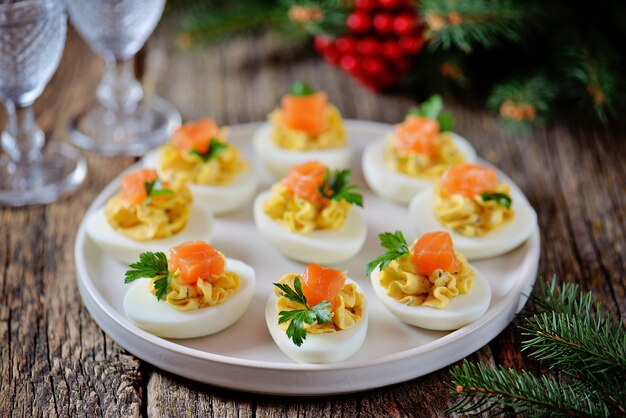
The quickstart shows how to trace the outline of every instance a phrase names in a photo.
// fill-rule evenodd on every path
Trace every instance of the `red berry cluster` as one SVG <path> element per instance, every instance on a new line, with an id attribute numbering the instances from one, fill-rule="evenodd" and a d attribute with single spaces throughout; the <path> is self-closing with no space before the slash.
<path id="1" fill-rule="evenodd" d="M 355 0 L 355 8 L 346 19 L 347 34 L 334 39 L 318 35 L 314 41 L 315 48 L 323 55 L 325 59 L 353 76 L 367 87 L 376 90 L 395 84 L 401 76 L 409 70 L 411 63 L 411 58 L 421 50 L 424 44 L 423 29 L 419 22 L 414 3 L 410 0 Z"/>

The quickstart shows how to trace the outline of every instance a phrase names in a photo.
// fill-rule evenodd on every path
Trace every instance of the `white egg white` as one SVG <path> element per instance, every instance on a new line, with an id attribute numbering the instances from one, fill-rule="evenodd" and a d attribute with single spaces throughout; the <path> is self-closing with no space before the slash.
<path id="1" fill-rule="evenodd" d="M 342 228 L 335 230 L 328 230 L 314 231 L 307 234 L 294 233 L 267 216 L 263 210 L 263 204 L 271 198 L 271 191 L 267 190 L 258 195 L 254 203 L 254 217 L 257 228 L 263 237 L 280 252 L 287 257 L 305 263 L 313 262 L 321 264 L 335 264 L 350 259 L 359 252 L 365 242 L 367 231 L 366 221 L 358 208 L 352 207 Z"/>
<path id="2" fill-rule="evenodd" d="M 123 263 L 131 263 L 138 260 L 140 253 L 148 251 L 157 252 L 157 251 L 166 252 L 171 248 L 183 242 L 199 240 L 210 242 L 214 222 L 214 218 L 210 211 L 192 205 L 189 217 L 185 226 L 181 231 L 167 238 L 143 241 L 136 241 L 113 229 L 106 218 L 103 206 L 87 216 L 85 224 L 87 234 L 95 243 L 112 256 Z"/>
<path id="3" fill-rule="evenodd" d="M 221 303 L 217 305 L 186 312 L 179 311 L 163 300 L 159 301 L 150 291 L 150 285 L 151 279 L 147 278 L 137 280 L 131 284 L 124 297 L 123 305 L 125 313 L 129 320 L 139 327 L 155 335 L 166 338 L 194 338 L 214 334 L 234 324 L 245 312 L 252 298 L 255 285 L 255 274 L 253 268 L 238 260 L 226 258 L 226 269 L 237 273 L 240 278 L 240 285 L 238 289 Z"/>
<path id="4" fill-rule="evenodd" d="M 377 269 L 370 275 L 371 282 L 376 295 L 390 312 L 403 322 L 425 329 L 443 331 L 455 330 L 481 317 L 488 309 L 491 299 L 491 288 L 487 281 L 476 269 L 472 267 L 476 273 L 474 283 L 467 294 L 461 294 L 451 299 L 447 307 L 441 309 L 423 306 L 408 306 L 387 295 L 387 290 L 380 283 L 379 275 L 381 270 Z"/>
<path id="5" fill-rule="evenodd" d="M 467 237 L 450 230 L 447 230 L 451 235 L 455 249 L 462 253 L 470 260 L 477 260 L 491 258 L 509 252 L 523 243 L 529 238 L 537 227 L 537 214 L 517 187 L 511 186 L 512 207 L 514 212 L 513 219 L 481 237 Z M 435 192 L 434 185 L 421 192 L 412 199 L 409 206 L 409 216 L 411 225 L 419 236 L 431 231 L 446 230 L 442 224 L 435 218 L 434 211 Z"/>
<path id="6" fill-rule="evenodd" d="M 278 326 L 278 314 L 276 310 L 277 296 L 272 292 L 266 304 L 265 315 L 269 332 L 280 350 L 293 360 L 300 363 L 330 363 L 343 361 L 353 356 L 361 347 L 366 337 L 368 324 L 368 308 L 366 300 L 361 320 L 351 328 L 332 333 L 322 334 L 307 334 L 306 338 L 300 347 L 296 346 L 291 339 L 287 337 L 286 332 Z M 362 289 L 357 285 L 358 292 L 363 293 Z M 347 278 L 346 283 L 354 282 Z"/>
<path id="7" fill-rule="evenodd" d="M 194 204 L 200 207 L 206 208 L 216 215 L 220 215 L 232 212 L 242 207 L 251 200 L 256 192 L 258 185 L 258 176 L 252 167 L 248 167 L 247 169 L 236 176 L 232 183 L 219 186 L 211 186 L 188 183 L 187 185 L 191 191 L 194 197 Z M 158 173 L 162 175 L 158 162 L 159 149 L 149 152 L 143 159 L 143 163 L 145 167 L 149 167 L 156 168 Z"/>
<path id="8" fill-rule="evenodd" d="M 276 178 L 282 178 L 286 176 L 289 168 L 292 166 L 315 160 L 320 161 L 331 170 L 340 169 L 349 169 L 351 160 L 351 149 L 347 143 L 345 147 L 319 150 L 301 151 L 288 150 L 278 147 L 272 139 L 271 135 L 272 131 L 272 126 L 268 123 L 262 126 L 254 133 L 253 144 L 256 157 L 266 169 L 270 173 Z"/>
<path id="9" fill-rule="evenodd" d="M 363 173 L 368 185 L 374 192 L 382 197 L 401 204 L 407 204 L 415 194 L 433 184 L 433 180 L 422 179 L 400 173 L 387 167 L 384 158 L 386 143 L 386 138 L 384 138 L 372 143 L 365 148 L 362 159 L 362 165 Z M 462 137 L 453 133 L 453 140 L 466 162 L 474 163 L 476 159 L 476 151 L 469 142 Z"/>

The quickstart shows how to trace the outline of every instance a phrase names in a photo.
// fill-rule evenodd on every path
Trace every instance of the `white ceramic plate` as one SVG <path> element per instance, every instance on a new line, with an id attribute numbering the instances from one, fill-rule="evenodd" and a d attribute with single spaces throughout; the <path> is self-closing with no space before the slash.
<path id="1" fill-rule="evenodd" d="M 536 276 L 540 251 L 540 237 L 537 229 L 527 242 L 513 251 L 499 257 L 474 263 L 491 285 L 492 299 L 487 313 L 476 321 L 454 332 L 427 331 L 405 324 L 394 317 L 377 298 L 364 272 L 364 265 L 380 253 L 377 235 L 385 231 L 402 230 L 407 237 L 413 237 L 406 209 L 379 198 L 366 188 L 360 166 L 360 158 L 353 158 L 353 180 L 364 187 L 365 207 L 364 213 L 369 228 L 366 242 L 360 253 L 352 260 L 338 265 L 363 287 L 369 302 L 369 328 L 364 346 L 350 359 L 344 362 L 318 365 L 296 364 L 280 351 L 272 339 L 265 323 L 264 308 L 274 282 L 286 272 L 303 272 L 304 265 L 287 259 L 266 243 L 255 229 L 252 213 L 252 205 L 216 220 L 212 243 L 229 257 L 240 259 L 256 269 L 257 284 L 250 307 L 240 320 L 228 329 L 208 337 L 180 340 L 159 338 L 134 326 L 123 314 L 123 296 L 127 288 L 123 281 L 125 266 L 103 252 L 86 235 L 83 221 L 77 234 L 75 252 L 78 286 L 85 305 L 98 324 L 109 336 L 134 355 L 169 372 L 202 382 L 234 389 L 262 393 L 288 395 L 316 395 L 354 392 L 392 384 L 412 379 L 444 367 L 470 354 L 485 345 L 505 328 L 525 303 Z M 365 146 L 393 128 L 389 125 L 359 121 L 347 121 L 346 126 L 357 157 Z M 231 126 L 230 138 L 248 158 L 252 158 L 252 138 L 260 123 Z M 118 187 L 119 177 L 106 187 L 89 208 L 89 213 L 105 203 Z M 261 191 L 271 185 L 267 177 L 262 179 Z"/>

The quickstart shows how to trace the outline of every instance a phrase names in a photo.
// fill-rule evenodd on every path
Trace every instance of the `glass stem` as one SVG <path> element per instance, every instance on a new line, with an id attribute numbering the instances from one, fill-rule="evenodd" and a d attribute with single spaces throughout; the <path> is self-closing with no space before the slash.
<path id="1" fill-rule="evenodd" d="M 41 157 L 41 151 L 45 142 L 45 136 L 41 129 L 36 125 L 32 105 L 20 106 L 7 105 L 7 110 L 9 114 L 8 130 L 2 134 L 1 142 L 2 148 L 11 158 L 16 163 L 23 163 L 36 160 Z"/>
<path id="2" fill-rule="evenodd" d="M 130 114 L 134 112 L 143 96 L 143 90 L 139 82 L 135 79 L 133 62 L 132 58 L 128 60 L 119 61 L 112 58 L 107 60 L 105 72 L 101 82 L 97 90 L 97 97 L 100 103 L 110 112 L 119 118 Z"/>

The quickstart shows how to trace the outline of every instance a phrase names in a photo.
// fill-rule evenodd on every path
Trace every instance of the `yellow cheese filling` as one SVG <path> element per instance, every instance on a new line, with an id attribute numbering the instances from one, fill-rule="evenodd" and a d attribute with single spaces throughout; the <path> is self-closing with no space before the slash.
<path id="1" fill-rule="evenodd" d="M 328 105 L 326 110 L 327 126 L 326 130 L 317 136 L 314 137 L 303 131 L 285 128 L 282 123 L 282 111 L 279 109 L 274 110 L 268 117 L 272 127 L 272 138 L 275 144 L 281 148 L 297 151 L 305 151 L 319 149 L 340 148 L 346 146 L 347 142 L 347 137 L 346 132 L 341 115 L 338 109 L 332 105 Z"/>
<path id="2" fill-rule="evenodd" d="M 462 254 L 455 252 L 456 259 L 460 267 L 459 273 L 451 273 L 438 269 L 428 276 L 418 273 L 409 255 L 391 262 L 379 275 L 380 283 L 387 291 L 387 295 L 409 306 L 427 306 L 442 309 L 448 306 L 450 300 L 460 294 L 468 293 L 474 281 L 475 273 L 469 266 L 466 259 Z"/>
<path id="3" fill-rule="evenodd" d="M 154 198 L 147 204 L 130 204 L 119 194 L 110 199 L 105 206 L 104 212 L 108 222 L 113 229 L 137 241 L 143 241 L 166 238 L 175 234 L 184 228 L 189 216 L 192 199 L 191 193 L 186 186 L 182 185 L 172 190 L 174 194 Z"/>
<path id="4" fill-rule="evenodd" d="M 319 324 L 316 322 L 311 325 L 305 323 L 304 327 L 307 333 L 314 334 L 321 334 L 334 332 L 347 329 L 355 325 L 361 318 L 364 305 L 364 295 L 358 292 L 355 283 L 346 283 L 341 290 L 338 299 L 336 306 L 332 308 L 331 315 L 333 323 L 329 324 Z M 277 297 L 276 308 L 276 312 L 305 309 L 304 306 L 285 297 L 280 289 L 276 288 L 274 290 Z M 282 277 L 278 283 L 285 284 L 293 288 L 294 280 L 300 278 L 300 274 L 290 273 Z M 285 331 L 289 325 L 289 322 L 278 325 Z"/>
<path id="5" fill-rule="evenodd" d="M 271 198 L 263 205 L 264 211 L 269 217 L 293 232 L 304 234 L 317 230 L 333 230 L 340 229 L 344 225 L 351 207 L 349 203 L 344 200 L 339 201 L 335 200 L 325 200 L 318 202 L 312 202 L 294 195 L 290 192 L 283 182 L 278 182 L 272 188 Z"/>
<path id="6" fill-rule="evenodd" d="M 514 217 L 514 212 L 512 207 L 507 208 L 494 200 L 484 201 L 480 195 L 476 195 L 470 198 L 457 194 L 451 196 L 447 196 L 441 191 L 439 187 L 435 187 L 435 193 L 434 214 L 437 220 L 445 227 L 459 234 L 470 237 L 477 237 L 482 236 L 496 229 L 505 223 L 511 221 Z M 510 196 L 510 190 L 508 186 L 500 183 L 493 192 L 502 193 Z"/>
<path id="7" fill-rule="evenodd" d="M 387 167 L 402 174 L 425 179 L 437 179 L 444 171 L 453 166 L 464 161 L 463 156 L 456 146 L 450 132 L 445 132 L 438 135 L 436 142 L 436 146 L 439 152 L 439 157 L 436 161 L 432 161 L 428 155 L 399 151 L 393 146 L 394 134 L 388 134 L 384 157 Z"/>

